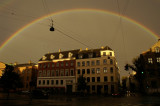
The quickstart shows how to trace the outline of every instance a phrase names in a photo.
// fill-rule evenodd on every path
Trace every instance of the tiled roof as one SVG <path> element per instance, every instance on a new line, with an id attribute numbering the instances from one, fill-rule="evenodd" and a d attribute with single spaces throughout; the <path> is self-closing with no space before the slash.
<path id="1" fill-rule="evenodd" d="M 59 54 L 61 53 L 63 55 L 63 59 L 66 58 L 68 58 L 68 54 L 70 53 L 74 54 L 71 56 L 76 58 L 76 59 L 80 58 L 77 56 L 81 54 L 83 55 L 83 58 L 89 58 L 88 55 L 88 54 L 92 53 L 93 54 L 93 58 L 96 57 L 100 57 L 100 51 L 103 50 L 113 50 L 109 47 L 107 46 L 102 48 L 96 49 L 82 50 L 78 49 L 76 50 L 62 51 L 53 53 L 49 53 L 45 54 L 39 61 L 51 61 L 54 59 L 59 59 Z M 43 60 L 43 57 L 46 59 Z M 55 58 L 50 58 L 53 57 Z"/>

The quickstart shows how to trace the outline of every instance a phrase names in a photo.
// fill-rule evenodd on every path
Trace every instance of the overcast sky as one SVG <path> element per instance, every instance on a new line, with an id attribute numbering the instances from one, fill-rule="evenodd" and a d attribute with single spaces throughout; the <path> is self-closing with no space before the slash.
<path id="1" fill-rule="evenodd" d="M 160 15 L 160 0 L 0 0 L 0 46 L 4 42 L 17 31 L 26 25 L 39 18 L 43 16 L 48 16 L 48 18 L 43 19 L 32 24 L 26 28 L 7 44 L 4 48 L 0 48 L 0 61 L 7 63 L 25 63 L 30 60 L 37 63 L 40 58 L 46 53 L 51 52 L 57 52 L 59 48 L 63 50 L 69 50 L 82 48 L 84 50 L 87 46 L 89 49 L 94 48 L 98 48 L 102 46 L 108 46 L 112 48 L 115 52 L 117 58 L 118 64 L 121 70 L 122 75 L 127 75 L 128 72 L 124 71 L 123 67 L 125 63 L 131 63 L 132 59 L 148 49 L 155 43 L 157 42 L 157 38 L 153 35 L 141 27 L 134 23 L 125 19 L 121 16 L 116 16 L 112 14 L 106 12 L 102 12 L 98 10 L 104 10 L 125 16 L 130 18 L 146 27 L 156 34 L 160 36 L 160 21 L 159 23 Z M 51 33 L 49 30 L 51 22 L 49 19 L 53 19 L 54 23 L 55 31 Z M 67 35 L 79 41 L 76 41 L 66 36 Z M 50 16 L 46 14 L 54 14 Z M 76 10 L 79 9 L 79 11 Z"/>

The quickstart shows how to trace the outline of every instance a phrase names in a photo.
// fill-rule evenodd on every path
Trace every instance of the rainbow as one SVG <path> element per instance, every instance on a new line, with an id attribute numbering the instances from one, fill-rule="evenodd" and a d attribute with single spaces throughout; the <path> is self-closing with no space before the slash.
<path id="1" fill-rule="evenodd" d="M 24 31 L 24 30 L 28 28 L 35 23 L 39 22 L 40 21 L 49 17 L 49 16 L 58 15 L 63 13 L 72 12 L 81 12 L 83 11 L 96 12 L 107 14 L 114 16 L 121 17 L 121 18 L 126 20 L 138 26 L 142 29 L 149 33 L 155 37 L 157 39 L 159 38 L 158 35 L 153 32 L 148 28 L 140 23 L 128 17 L 121 15 L 120 15 L 117 13 L 115 13 L 110 11 L 99 9 L 95 9 L 83 8 L 79 8 L 77 9 L 73 9 L 63 10 L 56 12 L 48 14 L 44 16 L 38 18 L 27 24 L 18 30 L 13 34 L 6 40 L 0 45 L 0 50 L 1 50 L 12 40 L 17 36 L 21 34 L 20 33 Z"/>

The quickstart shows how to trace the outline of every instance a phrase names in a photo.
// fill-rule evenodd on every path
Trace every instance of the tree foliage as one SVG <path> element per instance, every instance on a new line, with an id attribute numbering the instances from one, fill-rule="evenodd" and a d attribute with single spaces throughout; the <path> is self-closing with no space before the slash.
<path id="1" fill-rule="evenodd" d="M 77 85 L 78 84 L 77 86 L 77 90 L 83 92 L 85 91 L 87 87 L 86 79 L 85 76 L 84 78 L 82 74 L 80 77 L 79 75 L 78 81 Z"/>
<path id="2" fill-rule="evenodd" d="M 136 74 L 134 76 L 135 80 L 136 79 L 139 84 L 139 91 L 142 92 L 144 91 L 143 87 L 144 88 L 143 84 L 144 86 L 143 82 L 145 78 L 144 70 L 143 63 L 144 63 L 141 56 L 138 57 L 134 59 L 133 60 L 133 65 L 129 64 L 126 64 L 124 68 L 125 68 L 126 72 L 127 71 L 130 69 L 136 72 Z"/>
<path id="3" fill-rule="evenodd" d="M 22 88 L 23 86 L 23 84 L 19 75 L 19 74 L 14 72 L 14 67 L 11 65 L 7 65 L 6 63 L 6 67 L 4 73 L 1 78 L 0 81 L 2 86 L 5 91 L 9 92 L 9 90 L 14 89 L 12 90 L 16 90 L 16 88 Z"/>

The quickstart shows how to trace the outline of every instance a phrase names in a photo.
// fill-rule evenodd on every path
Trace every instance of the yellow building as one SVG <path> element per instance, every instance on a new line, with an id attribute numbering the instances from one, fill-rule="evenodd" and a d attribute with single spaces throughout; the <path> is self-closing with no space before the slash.
<path id="1" fill-rule="evenodd" d="M 89 49 L 79 51 L 78 56 L 76 60 L 76 83 L 77 81 L 79 76 L 82 75 L 86 78 L 87 82 L 87 92 L 90 93 L 96 93 L 100 94 L 103 93 L 107 94 L 116 93 L 118 92 L 118 87 L 120 79 L 119 72 L 119 68 L 118 70 L 117 63 L 115 57 L 114 51 L 111 48 L 107 47 L 103 47 L 99 49 L 95 49 L 87 50 Z"/>
<path id="2" fill-rule="evenodd" d="M 5 63 L 1 62 L 0 63 L 0 79 L 3 74 L 6 66 L 5 67 Z"/>
<path id="3" fill-rule="evenodd" d="M 37 70 L 38 66 L 36 64 L 29 62 L 30 63 L 20 64 L 15 63 L 14 66 L 15 67 L 14 70 L 16 73 L 20 74 L 20 76 L 22 80 L 24 87 L 23 86 L 22 90 L 30 90 L 30 88 L 35 88 L 36 87 L 37 75 Z M 31 83 L 33 85 L 34 86 L 30 87 Z"/>

